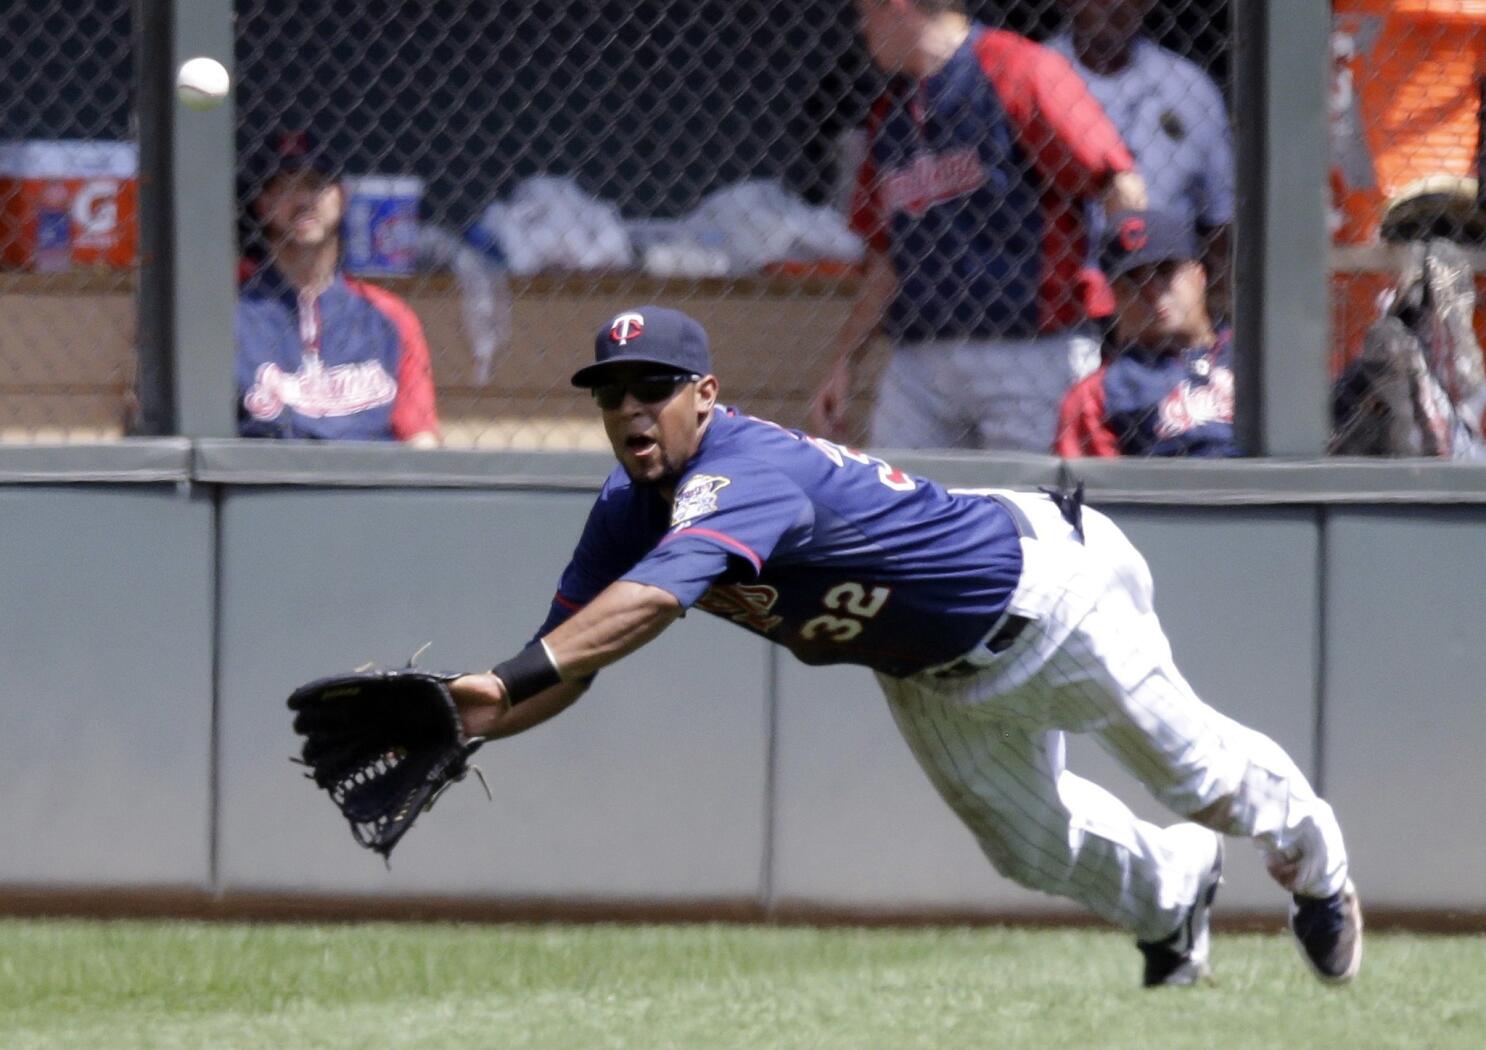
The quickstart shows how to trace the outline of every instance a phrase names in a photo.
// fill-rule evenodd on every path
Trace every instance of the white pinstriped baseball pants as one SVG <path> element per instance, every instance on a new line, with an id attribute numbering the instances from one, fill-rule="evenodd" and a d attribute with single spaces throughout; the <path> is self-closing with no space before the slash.
<path id="1" fill-rule="evenodd" d="M 1112 794 L 1064 769 L 1065 732 L 1089 733 L 1176 814 L 1230 835 L 1252 838 L 1273 862 L 1285 861 L 1295 874 L 1287 889 L 1317 896 L 1339 891 L 1348 876 L 1345 850 L 1335 817 L 1282 747 L 1202 703 L 1177 669 L 1152 605 L 1152 580 L 1144 559 L 1108 517 L 1085 507 L 1082 544 L 1050 498 L 1005 492 L 1025 512 L 1038 538 L 1023 538 L 1024 570 L 1009 611 L 1035 621 L 1000 655 L 981 649 L 970 657 L 980 669 L 965 677 L 937 680 L 927 671 L 904 680 L 878 675 L 895 720 L 925 772 L 1001 874 L 1025 886 L 1078 901 L 1143 940 L 1161 940 L 1177 927 L 1212 861 L 1212 837 L 1187 822 L 1164 828 L 1142 821 Z"/>

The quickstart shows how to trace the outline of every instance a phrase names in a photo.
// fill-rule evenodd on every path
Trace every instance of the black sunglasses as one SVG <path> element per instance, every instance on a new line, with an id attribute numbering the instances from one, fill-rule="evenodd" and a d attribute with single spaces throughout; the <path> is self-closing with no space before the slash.
<path id="1" fill-rule="evenodd" d="M 640 376 L 598 385 L 591 389 L 592 396 L 602 410 L 615 410 L 621 406 L 627 393 L 632 394 L 641 404 L 655 404 L 669 400 L 682 385 L 700 380 L 702 376 L 692 373 L 670 373 L 658 375 Z"/>

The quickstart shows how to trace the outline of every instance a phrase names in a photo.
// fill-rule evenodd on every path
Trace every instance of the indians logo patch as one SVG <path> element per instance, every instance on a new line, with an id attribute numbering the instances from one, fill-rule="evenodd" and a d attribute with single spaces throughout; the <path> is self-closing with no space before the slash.
<path id="1" fill-rule="evenodd" d="M 697 474 L 690 477 L 677 493 L 674 501 L 671 522 L 671 528 L 679 528 L 716 511 L 718 507 L 718 493 L 732 482 L 729 478 L 715 475 Z"/>
<path id="2" fill-rule="evenodd" d="M 1232 371 L 1225 367 L 1220 366 L 1212 370 L 1206 382 L 1183 381 L 1164 397 L 1158 407 L 1156 433 L 1161 440 L 1175 438 L 1209 424 L 1218 423 L 1231 424 L 1234 418 L 1235 382 Z M 1207 363 L 1199 360 L 1198 365 Z"/>
<path id="3" fill-rule="evenodd" d="M 349 416 L 393 403 L 396 399 L 397 383 L 378 361 L 355 362 L 324 368 L 317 355 L 308 355 L 298 370 L 288 374 L 272 361 L 257 368 L 254 385 L 244 394 L 243 405 L 249 415 L 258 420 L 275 420 L 288 407 L 309 418 L 336 418 Z"/>

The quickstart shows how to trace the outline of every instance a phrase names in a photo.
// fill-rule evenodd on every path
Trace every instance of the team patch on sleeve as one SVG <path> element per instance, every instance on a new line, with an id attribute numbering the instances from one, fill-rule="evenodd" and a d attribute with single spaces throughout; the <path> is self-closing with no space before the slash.
<path id="1" fill-rule="evenodd" d="M 722 476 L 703 474 L 696 474 L 689 477 L 675 496 L 670 524 L 672 529 L 681 527 L 715 512 L 718 507 L 718 493 L 731 483 L 731 479 Z"/>

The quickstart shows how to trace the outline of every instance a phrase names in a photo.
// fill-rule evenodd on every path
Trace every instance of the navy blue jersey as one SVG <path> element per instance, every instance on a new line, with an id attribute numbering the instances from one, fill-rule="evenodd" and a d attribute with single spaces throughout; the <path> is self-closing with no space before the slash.
<path id="1" fill-rule="evenodd" d="M 1160 353 L 1127 346 L 1109 365 L 1103 380 L 1105 413 L 1125 455 L 1229 457 L 1239 455 L 1234 428 L 1234 378 L 1232 368 L 1231 331 L 1221 330 L 1213 346 L 1187 348 L 1177 353 Z"/>
<path id="2" fill-rule="evenodd" d="M 859 174 L 852 219 L 854 228 L 891 259 L 900 284 L 882 325 L 893 342 L 908 343 L 960 338 L 1026 337 L 1061 330 L 1109 313 L 1113 305 L 1107 285 L 1091 264 L 1086 213 L 1115 173 L 1133 170 L 1134 161 L 1107 116 L 1067 60 L 1019 35 L 978 25 L 939 72 L 916 81 L 896 78 L 873 107 L 868 123 L 868 150 Z"/>
<path id="3" fill-rule="evenodd" d="M 1004 610 L 1021 574 L 1022 558 L 1016 526 L 997 502 L 980 496 L 951 493 L 932 481 L 907 475 L 874 457 L 718 406 L 669 506 L 653 487 L 634 485 L 620 467 L 611 474 L 595 504 L 540 634 L 545 634 L 617 579 L 633 581 L 666 589 L 687 609 L 694 605 L 782 644 L 808 664 L 856 663 L 899 677 L 963 655 L 987 634 Z"/>
<path id="4" fill-rule="evenodd" d="M 267 266 L 248 277 L 241 289 L 236 315 L 238 415 L 240 436 L 340 440 L 405 440 L 417 434 L 438 431 L 433 380 L 425 336 L 416 315 L 401 299 L 383 289 L 340 275 L 317 297 L 302 297 L 276 269 Z"/>

